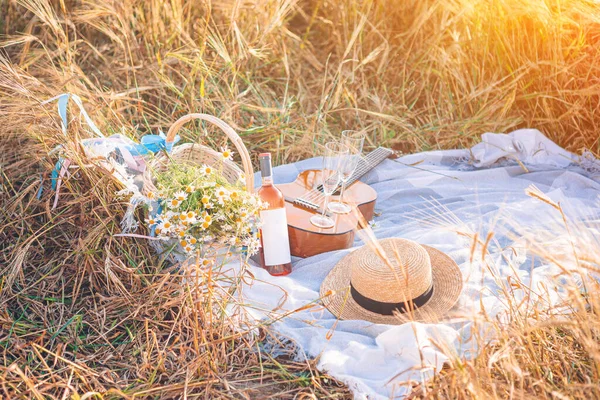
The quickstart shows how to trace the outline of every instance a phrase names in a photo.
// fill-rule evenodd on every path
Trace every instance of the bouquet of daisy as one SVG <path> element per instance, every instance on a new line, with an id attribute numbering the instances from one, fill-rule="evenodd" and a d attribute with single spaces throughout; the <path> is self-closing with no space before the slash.
<path id="1" fill-rule="evenodd" d="M 234 183 L 229 182 L 213 166 L 181 162 L 171 162 L 165 169 L 154 175 L 157 193 L 147 193 L 147 197 L 155 200 L 159 207 L 149 209 L 149 217 L 146 222 L 153 235 L 158 238 L 173 244 L 174 250 L 188 258 L 194 257 L 201 260 L 202 264 L 207 265 L 213 262 L 219 249 L 224 247 L 232 250 L 245 251 L 249 255 L 255 254 L 261 244 L 255 234 L 259 223 L 258 213 L 266 206 L 258 196 L 245 190 L 242 179 Z M 223 160 L 231 159 L 232 152 L 226 148 L 222 148 Z"/>

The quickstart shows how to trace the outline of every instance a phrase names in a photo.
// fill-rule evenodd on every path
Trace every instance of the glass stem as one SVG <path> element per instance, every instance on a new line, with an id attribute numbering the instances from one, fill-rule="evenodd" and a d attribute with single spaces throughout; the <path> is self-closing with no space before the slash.
<path id="1" fill-rule="evenodd" d="M 323 207 L 322 216 L 323 217 L 325 217 L 330 195 L 326 194 L 325 193 L 325 198 Z"/>
<path id="2" fill-rule="evenodd" d="M 340 196 L 339 199 L 339 203 L 344 204 L 343 201 L 343 194 L 345 189 L 346 183 L 347 182 L 342 181 L 341 186 Z"/>

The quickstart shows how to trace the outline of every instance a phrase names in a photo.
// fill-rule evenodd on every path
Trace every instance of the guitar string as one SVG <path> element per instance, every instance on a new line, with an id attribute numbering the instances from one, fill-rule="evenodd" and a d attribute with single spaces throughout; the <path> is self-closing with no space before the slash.
<path id="1" fill-rule="evenodd" d="M 319 198 L 324 196 L 321 190 L 319 190 L 319 186 L 313 189 L 304 196 L 302 198 L 303 200 L 314 201 L 318 200 Z M 352 175 L 348 182 L 353 181 L 355 177 L 360 175 L 367 171 L 369 163 L 370 164 L 366 156 L 364 161 L 361 165 Z"/>
<path id="2" fill-rule="evenodd" d="M 378 148 L 367 155 L 365 158 L 361 159 L 363 162 L 358 169 L 354 172 L 349 180 L 348 179 L 347 185 L 351 185 L 353 183 L 361 177 L 389 155 L 389 150 L 382 148 Z M 313 189 L 299 199 L 312 202 L 317 201 L 324 197 L 324 195 L 321 190 L 317 188 Z"/>
<path id="3" fill-rule="evenodd" d="M 383 148 L 377 148 L 362 159 L 363 163 L 359 167 L 352 175 L 346 184 L 348 186 L 352 184 L 382 161 L 389 156 L 390 150 Z M 311 202 L 311 203 L 318 202 L 326 196 L 317 187 L 308 192 L 303 196 L 299 198 L 301 200 Z"/>
<path id="4" fill-rule="evenodd" d="M 313 202 L 319 200 L 319 198 L 324 196 L 321 190 L 318 189 L 318 185 L 317 188 L 314 188 L 299 199 L 301 200 Z M 369 161 L 367 161 L 379 148 L 374 151 L 370 153 L 365 157 L 363 162 L 358 170 L 354 172 L 349 182 L 357 175 L 362 174 L 364 170 L 369 170 L 365 166 L 369 167 Z"/>

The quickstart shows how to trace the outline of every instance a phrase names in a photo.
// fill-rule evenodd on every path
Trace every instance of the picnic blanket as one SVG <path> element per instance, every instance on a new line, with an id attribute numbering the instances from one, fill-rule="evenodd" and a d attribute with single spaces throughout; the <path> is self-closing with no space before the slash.
<path id="1" fill-rule="evenodd" d="M 460 265 L 464 282 L 463 292 L 451 314 L 462 316 L 443 323 L 408 323 L 397 326 L 381 325 L 360 321 L 339 321 L 323 307 L 318 307 L 320 284 L 336 263 L 349 252 L 363 244 L 358 236 L 354 248 L 293 260 L 294 271 L 286 277 L 273 277 L 257 266 L 250 267 L 255 280 L 244 279 L 242 305 L 232 305 L 232 313 L 242 311 L 252 320 L 270 324 L 277 336 L 265 342 L 262 350 L 276 355 L 287 354 L 299 359 L 318 358 L 318 367 L 348 385 L 358 399 L 401 398 L 410 393 L 412 385 L 430 379 L 450 358 L 475 356 L 481 341 L 473 340 L 474 330 L 493 340 L 490 330 L 482 329 L 486 319 L 508 320 L 506 294 L 510 294 L 520 305 L 537 311 L 568 312 L 569 308 L 561 305 L 566 288 L 571 285 L 585 286 L 586 272 L 573 255 L 573 251 L 592 251 L 599 248 L 600 196 L 600 163 L 588 152 L 578 156 L 564 150 L 536 130 L 525 129 L 506 134 L 484 133 L 481 143 L 470 149 L 427 152 L 405 156 L 395 161 L 387 160 L 361 179 L 378 191 L 377 215 L 372 226 L 376 238 L 401 237 L 432 246 L 450 255 Z M 144 155 L 169 148 L 162 133 L 145 136 L 139 144 L 121 135 L 104 136 L 92 122 L 78 97 L 65 93 L 46 102 L 57 101 L 63 132 L 67 131 L 67 103 L 73 98 L 90 129 L 93 138 L 82 141 L 86 152 L 92 159 L 98 158 L 126 187 L 123 193 L 130 194 L 130 205 L 122 222 L 124 234 L 114 236 L 136 236 L 135 207 L 147 200 L 139 193 L 140 173 L 145 166 Z M 321 158 L 314 158 L 274 168 L 275 183 L 292 182 L 301 170 L 321 168 Z M 69 161 L 60 157 L 52 174 L 52 186 L 55 191 L 54 208 L 58 202 L 61 180 L 71 167 Z M 578 250 L 562 216 L 576 225 L 577 239 L 584 250 Z M 539 254 L 551 247 L 553 262 L 546 262 Z M 228 264 L 230 273 L 238 273 L 240 262 Z M 60 151 L 60 145 L 50 153 Z"/>
<path id="2" fill-rule="evenodd" d="M 376 216 L 372 228 L 377 238 L 397 237 L 406 238 L 435 247 L 449 254 L 461 267 L 465 288 L 452 312 L 464 316 L 444 324 L 408 323 L 396 326 L 374 324 L 362 321 L 339 321 L 324 307 L 306 307 L 317 302 L 321 282 L 340 259 L 364 243 L 357 237 L 353 249 L 337 251 L 293 261 L 293 272 L 285 277 L 273 277 L 258 267 L 250 267 L 255 279 L 243 288 L 245 309 L 254 319 L 270 321 L 279 340 L 268 341 L 263 350 L 275 355 L 289 353 L 298 359 L 318 357 L 318 368 L 348 385 L 357 399 L 403 398 L 410 392 L 412 384 L 425 381 L 441 370 L 445 362 L 454 357 L 471 357 L 476 355 L 478 342 L 473 339 L 473 328 L 481 329 L 482 310 L 491 318 L 505 318 L 507 292 L 519 299 L 529 295 L 528 306 L 549 309 L 561 303 L 564 286 L 554 278 L 562 272 L 559 267 L 533 255 L 527 237 L 557 239 L 553 250 L 568 257 L 569 248 L 562 238 L 568 233 L 560 229 L 560 219 L 552 202 L 559 203 L 568 217 L 575 221 L 598 219 L 600 208 L 600 163 L 588 154 L 577 156 L 564 150 L 535 130 L 519 130 L 507 135 L 486 133 L 479 144 L 470 149 L 429 152 L 405 156 L 395 161 L 386 160 L 362 179 L 377 191 Z M 291 182 L 304 169 L 321 168 L 321 158 L 315 158 L 274 168 L 275 183 Z M 474 234 L 484 241 L 491 231 L 493 236 L 487 245 L 487 255 L 481 256 L 481 244 L 473 248 Z M 525 193 L 534 184 L 551 203 L 546 203 Z M 532 290 L 513 289 L 515 281 Z M 286 318 L 280 318 L 299 308 Z M 581 279 L 574 273 L 573 280 Z"/>

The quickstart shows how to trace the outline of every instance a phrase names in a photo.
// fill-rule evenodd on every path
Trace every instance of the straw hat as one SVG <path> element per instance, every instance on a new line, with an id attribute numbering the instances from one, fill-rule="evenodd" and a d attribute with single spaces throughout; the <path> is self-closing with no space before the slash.
<path id="1" fill-rule="evenodd" d="M 365 320 L 376 323 L 389 324 L 400 324 L 410 320 L 435 320 L 445 315 L 456 302 L 462 290 L 462 277 L 458 265 L 448 256 L 439 250 L 404 239 L 392 238 L 380 240 L 378 245 L 364 246 L 346 256 L 338 262 L 322 283 L 320 291 L 324 304 L 335 315 L 344 320 Z M 382 251 L 387 257 L 387 261 L 381 256 Z"/>

